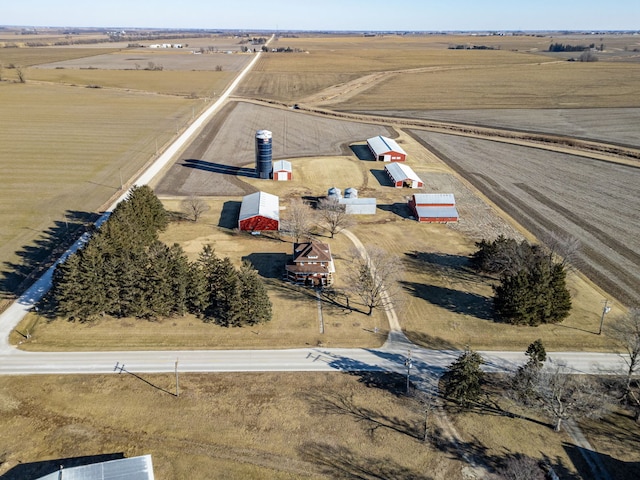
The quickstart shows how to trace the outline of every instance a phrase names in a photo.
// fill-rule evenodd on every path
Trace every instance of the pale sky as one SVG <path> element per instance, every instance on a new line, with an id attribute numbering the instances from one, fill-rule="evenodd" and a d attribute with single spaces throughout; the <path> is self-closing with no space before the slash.
<path id="1" fill-rule="evenodd" d="M 275 0 L 38 0 L 0 0 L 0 25 L 39 26 L 191 28 L 215 29 L 280 30 L 346 30 L 397 31 L 408 30 L 431 31 L 475 30 L 640 30 L 640 0 L 536 0 Z"/>

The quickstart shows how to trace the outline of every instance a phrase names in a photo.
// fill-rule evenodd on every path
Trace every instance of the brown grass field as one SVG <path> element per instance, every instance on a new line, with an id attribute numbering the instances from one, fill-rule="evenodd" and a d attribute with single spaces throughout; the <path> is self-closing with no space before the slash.
<path id="1" fill-rule="evenodd" d="M 241 195 L 259 188 L 281 195 L 284 207 L 295 195 L 322 196 L 329 186 L 360 188 L 360 196 L 376 196 L 379 208 L 375 217 L 360 218 L 353 230 L 365 244 L 376 244 L 399 257 L 405 269 L 395 301 L 403 329 L 415 343 L 431 348 L 522 349 L 539 337 L 549 350 L 612 350 L 607 335 L 596 335 L 604 298 L 615 298 L 574 273 L 568 278 L 575 308 L 562 325 L 522 329 L 493 322 L 490 310 L 491 282 L 473 275 L 465 268 L 475 240 L 503 233 L 520 238 L 534 238 L 509 215 L 407 132 L 380 126 L 346 122 L 243 102 L 225 110 L 156 184 L 168 209 L 179 210 L 180 197 L 194 192 L 206 197 L 212 208 L 200 223 L 173 223 L 162 239 L 181 243 L 193 259 L 205 242 L 237 263 L 248 257 L 266 279 L 275 314 L 272 323 L 249 330 L 220 328 L 189 317 L 151 321 L 105 319 L 82 325 L 28 316 L 18 329 L 29 329 L 34 336 L 20 347 L 35 350 L 93 349 L 270 348 L 313 345 L 376 346 L 383 340 L 370 330 L 385 323 L 381 311 L 372 317 L 323 304 L 325 334 L 319 334 L 317 300 L 304 290 L 293 289 L 280 281 L 280 266 L 291 248 L 290 242 L 239 235 L 232 232 Z M 449 415 L 460 434 L 455 447 L 442 436 L 431 446 L 415 439 L 422 417 L 419 408 L 397 393 L 404 381 L 336 374 L 253 374 L 189 375 L 181 375 L 181 397 L 172 397 L 172 375 L 144 376 L 145 383 L 132 376 L 0 377 L 0 423 L 5 431 L 22 432 L 0 438 L 0 474 L 21 479 L 30 474 L 30 463 L 85 455 L 153 453 L 156 478 L 459 478 L 466 463 L 459 459 L 464 452 L 492 464 L 509 452 L 548 458 L 565 469 L 567 478 L 585 471 L 571 440 L 538 423 L 475 412 Z M 82 223 L 120 188 L 120 174 L 125 182 L 163 146 L 204 102 L 184 97 L 206 95 L 209 77 L 215 88 L 229 79 L 229 72 L 148 72 L 62 68 L 36 69 L 35 65 L 82 58 L 76 65 L 92 66 L 84 48 L 74 47 L 64 52 L 54 49 L 0 49 L 4 80 L 0 84 L 0 102 L 8 113 L 0 118 L 0 165 L 3 169 L 0 205 L 3 222 L 0 252 L 3 294 L 11 293 L 68 229 Z M 629 54 L 637 38 L 605 38 L 608 57 L 595 64 L 569 63 L 543 52 L 552 41 L 581 43 L 586 38 L 514 37 L 389 37 L 282 38 L 275 44 L 304 49 L 310 53 L 265 55 L 239 94 L 293 103 L 307 101 L 345 110 L 520 109 L 518 128 L 527 129 L 527 109 L 570 108 L 638 106 L 638 65 Z M 378 163 L 358 160 L 348 147 L 378 133 L 396 137 L 409 154 L 409 164 L 426 182 L 425 191 L 454 192 L 463 218 L 458 225 L 421 225 L 410 219 L 405 200 L 412 192 L 389 187 Z M 637 428 L 624 412 L 617 412 L 600 422 L 581 425 L 617 479 L 636 478 L 625 462 L 637 462 Z M 258 127 L 274 130 L 275 156 L 293 161 L 295 180 L 289 184 L 258 181 L 242 169 L 252 166 L 253 134 Z M 349 241 L 339 234 L 331 243 L 338 265 L 338 288 L 344 285 L 339 273 L 348 268 Z M 6 68 L 8 51 L 14 65 L 30 65 L 25 86 L 13 83 L 15 71 Z M 500 46 L 500 51 L 453 51 L 446 48 L 457 43 Z M 558 165 L 565 157 L 529 150 L 522 155 Z M 137 62 L 125 54 L 106 55 L 115 68 Z M 483 147 L 464 143 L 464 158 L 487 155 Z M 616 300 L 608 324 L 625 310 Z M 635 189 L 622 184 L 614 187 L 617 195 Z M 595 173 L 581 179 L 583 188 L 599 176 Z M 556 215 L 548 197 L 543 213 Z M 606 124 L 619 110 L 611 109 L 603 119 Z M 571 194 L 580 199 L 584 191 L 572 186 Z M 605 210 L 611 199 L 604 198 L 597 208 Z M 174 83 L 182 74 L 190 86 Z M 103 86 L 92 90 L 68 84 Z M 23 62 L 13 54 L 27 52 Z"/>
<path id="2" fill-rule="evenodd" d="M 139 378 L 125 374 L 102 376 L 40 376 L 0 378 L 0 423 L 20 435 L 2 435 L 0 472 L 7 480 L 30 478 L 65 463 L 62 459 L 95 455 L 130 456 L 152 454 L 156 479 L 176 480 L 193 478 L 258 479 L 392 478 L 400 480 L 460 478 L 465 463 L 459 460 L 456 446 L 443 437 L 432 443 L 422 443 L 422 416 L 419 406 L 402 394 L 403 378 L 396 376 L 299 373 L 235 374 L 210 375 L 180 374 L 180 397 L 174 397 L 175 383 L 173 375 L 143 375 Z M 545 455 L 571 472 L 576 471 L 562 446 L 569 440 L 564 434 L 556 434 L 548 426 L 504 418 L 503 422 L 520 423 L 520 443 L 513 441 L 513 447 L 495 446 L 508 427 L 495 421 L 484 421 L 482 431 L 469 430 L 464 433 L 463 448 L 491 466 L 505 453 L 526 453 L 538 459 Z M 460 416 L 460 427 L 480 424 Z"/>

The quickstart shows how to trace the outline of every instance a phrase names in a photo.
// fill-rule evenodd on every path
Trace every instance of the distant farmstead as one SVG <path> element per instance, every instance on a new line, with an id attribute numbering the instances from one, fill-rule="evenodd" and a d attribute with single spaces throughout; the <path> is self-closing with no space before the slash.
<path id="1" fill-rule="evenodd" d="M 413 212 L 418 222 L 425 223 L 442 223 L 457 222 L 459 218 L 454 195 L 451 193 L 447 194 L 414 194 L 407 204 Z"/>
<path id="2" fill-rule="evenodd" d="M 423 188 L 424 183 L 411 168 L 405 164 L 391 163 L 385 166 L 385 171 L 395 187 L 400 188 L 404 187 L 415 188 Z"/>
<path id="3" fill-rule="evenodd" d="M 335 268 L 329 245 L 321 242 L 312 241 L 304 243 L 295 243 L 294 246 L 292 260 L 285 266 L 287 279 L 293 282 L 309 286 L 328 286 L 332 285 Z"/>
<path id="4" fill-rule="evenodd" d="M 367 143 L 376 160 L 387 162 L 402 162 L 406 160 L 406 152 L 399 146 L 395 140 L 382 136 L 368 138 Z"/>
<path id="5" fill-rule="evenodd" d="M 268 193 L 259 191 L 244 197 L 241 205 L 238 224 L 240 230 L 253 232 L 266 231 L 275 231 L 279 230 L 279 197 Z"/>
<path id="6" fill-rule="evenodd" d="M 284 160 L 280 160 L 273 162 L 272 172 L 273 180 L 280 181 L 288 181 L 292 180 L 292 166 L 291 162 Z"/>

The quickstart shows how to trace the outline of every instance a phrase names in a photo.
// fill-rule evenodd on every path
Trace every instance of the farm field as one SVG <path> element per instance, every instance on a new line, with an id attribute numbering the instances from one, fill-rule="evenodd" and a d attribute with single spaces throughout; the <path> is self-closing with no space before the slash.
<path id="1" fill-rule="evenodd" d="M 342 155 L 351 152 L 347 144 L 381 134 L 389 135 L 387 127 L 318 117 L 293 110 L 266 107 L 246 102 L 236 102 L 226 106 L 173 165 L 154 187 L 158 195 L 244 195 L 257 190 L 244 182 L 254 175 L 255 159 L 255 131 L 262 129 L 272 130 L 273 136 L 273 159 L 331 155 Z"/>
<path id="2" fill-rule="evenodd" d="M 637 193 L 637 185 L 640 180 L 640 171 L 635 167 L 475 139 L 444 135 L 415 130 L 413 134 L 448 164 L 500 207 L 539 238 L 550 232 L 579 239 L 581 243 L 579 267 L 604 289 L 628 305 L 633 305 L 640 301 L 636 287 L 640 282 L 640 233 L 638 226 L 640 203 Z"/>
<path id="3" fill-rule="evenodd" d="M 367 111 L 362 113 L 420 119 L 424 119 L 501 128 L 566 136 L 632 146 L 640 147 L 640 139 L 637 134 L 638 125 L 640 125 L 640 108 L 583 108 L 577 109 L 559 108 L 557 109 L 490 109 L 468 110 L 439 110 Z"/>
<path id="4" fill-rule="evenodd" d="M 125 374 L 102 376 L 37 376 L 0 378 L 0 423 L 21 435 L 4 435 L 0 441 L 3 457 L 0 472 L 6 480 L 30 478 L 57 470 L 63 459 L 101 454 L 100 460 L 152 454 L 155 478 L 159 480 L 198 478 L 253 479 L 264 478 L 285 479 L 378 478 L 441 480 L 463 477 L 462 470 L 469 465 L 459 458 L 458 447 L 441 429 L 438 421 L 433 421 L 431 428 L 438 441 L 422 442 L 423 412 L 415 402 L 403 395 L 404 379 L 397 376 L 306 373 L 180 374 L 180 397 L 175 398 L 175 380 L 172 375 L 142 375 L 138 378 Z M 505 454 L 523 453 L 541 460 L 545 455 L 559 472 L 576 474 L 576 467 L 564 447 L 572 441 L 563 433 L 556 433 L 547 425 L 495 415 L 453 415 L 457 428 L 466 427 L 459 445 L 467 455 L 476 457 L 494 468 Z M 626 436 L 611 440 L 616 444 L 625 440 Z M 499 442 L 506 438 L 514 439 L 507 445 Z"/>

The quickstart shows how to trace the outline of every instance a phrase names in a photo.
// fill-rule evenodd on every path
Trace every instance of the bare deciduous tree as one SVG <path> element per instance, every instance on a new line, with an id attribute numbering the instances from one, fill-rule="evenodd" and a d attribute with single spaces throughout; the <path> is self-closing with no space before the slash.
<path id="1" fill-rule="evenodd" d="M 555 421 L 554 430 L 559 432 L 563 421 L 581 418 L 599 418 L 607 412 L 609 407 L 609 402 L 602 388 L 589 376 L 572 374 L 564 364 L 556 364 L 553 368 L 542 370 L 537 377 L 537 382 L 534 387 L 538 403 L 542 411 Z"/>
<path id="2" fill-rule="evenodd" d="M 393 304 L 393 298 L 397 296 L 397 282 L 401 269 L 400 259 L 396 256 L 388 254 L 385 250 L 374 246 L 366 246 L 364 256 L 357 250 L 352 250 L 351 255 L 352 259 L 351 268 L 345 276 L 351 292 L 357 296 L 368 309 L 367 315 L 371 315 L 374 309 L 389 309 Z"/>
<path id="3" fill-rule="evenodd" d="M 191 195 L 183 200 L 181 203 L 182 210 L 187 216 L 191 217 L 194 222 L 197 222 L 204 212 L 206 212 L 210 208 L 202 198 L 197 196 Z"/>
<path id="4" fill-rule="evenodd" d="M 610 328 L 610 336 L 615 339 L 616 343 L 622 347 L 629 356 L 625 360 L 627 367 L 624 373 L 623 399 L 633 406 L 636 412 L 635 416 L 636 422 L 640 422 L 640 399 L 632 387 L 633 376 L 640 365 L 640 308 L 633 308 Z"/>
<path id="5" fill-rule="evenodd" d="M 22 66 L 15 66 L 15 70 L 18 78 L 18 82 L 21 83 L 26 83 L 25 70 Z"/>
<path id="6" fill-rule="evenodd" d="M 340 204 L 337 199 L 327 197 L 319 199 L 317 209 L 320 226 L 328 231 L 333 239 L 334 235 L 346 228 L 350 227 L 353 223 L 351 216 L 346 211 L 345 206 Z"/>
<path id="7" fill-rule="evenodd" d="M 554 232 L 549 232 L 542 237 L 542 242 L 548 250 L 552 261 L 557 261 L 563 265 L 567 271 L 571 271 L 578 267 L 579 267 L 579 256 L 581 245 L 580 240 L 569 235 L 563 236 Z"/>
<path id="8" fill-rule="evenodd" d="M 309 237 L 314 224 L 313 219 L 313 212 L 310 206 L 301 199 L 297 198 L 291 201 L 283 216 L 280 227 L 282 231 L 294 238 L 295 242 L 299 243 L 301 239 L 305 239 Z"/>

